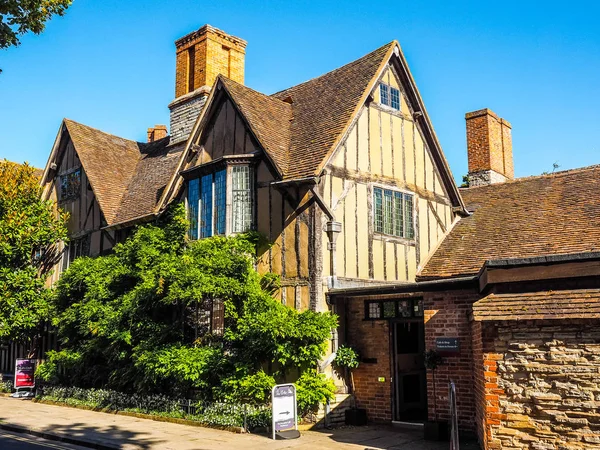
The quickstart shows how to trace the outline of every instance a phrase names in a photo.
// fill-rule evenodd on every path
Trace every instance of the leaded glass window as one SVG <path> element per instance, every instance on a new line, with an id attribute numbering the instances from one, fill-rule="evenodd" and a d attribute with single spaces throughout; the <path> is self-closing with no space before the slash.
<path id="1" fill-rule="evenodd" d="M 60 200 L 63 201 L 72 200 L 78 198 L 80 194 L 81 186 L 81 171 L 82 170 L 78 169 L 74 171 L 60 176 Z"/>
<path id="2" fill-rule="evenodd" d="M 190 239 L 198 239 L 198 226 L 199 192 L 199 179 L 191 179 L 188 184 L 187 199 L 188 207 L 189 235 Z"/>
<path id="3" fill-rule="evenodd" d="M 375 232 L 388 235 L 410 239 L 414 239 L 413 208 L 413 195 L 376 187 L 373 191 L 374 225 Z"/>
<path id="4" fill-rule="evenodd" d="M 212 236 L 212 231 L 213 189 L 213 174 L 202 176 L 200 183 L 201 192 L 200 197 L 200 238 L 203 238 Z"/>
<path id="5" fill-rule="evenodd" d="M 214 234 L 219 235 L 224 235 L 226 232 L 226 170 L 222 170 L 215 173 L 214 184 L 214 202 L 215 212 L 214 210 L 215 225 Z"/>
<path id="6" fill-rule="evenodd" d="M 393 199 L 393 192 L 390 190 L 384 190 L 384 199 L 383 210 L 384 222 L 383 233 L 391 235 L 395 235 L 394 230 L 394 207 L 392 199 Z"/>
<path id="7" fill-rule="evenodd" d="M 408 239 L 413 239 L 414 237 L 413 207 L 413 195 L 403 194 L 404 202 L 404 213 L 405 237 Z"/>
<path id="8" fill-rule="evenodd" d="M 232 169 L 232 222 L 232 232 L 235 233 L 248 231 L 252 225 L 252 193 L 251 172 L 249 166 L 233 166 Z"/>
<path id="9" fill-rule="evenodd" d="M 386 318 L 394 318 L 396 315 L 396 306 L 394 301 L 383 302 L 383 317 Z"/>
<path id="10" fill-rule="evenodd" d="M 422 298 L 401 298 L 396 300 L 374 301 L 365 301 L 365 320 L 378 320 L 403 319 L 412 321 L 415 320 L 422 320 L 424 313 L 424 304 Z"/>
<path id="11" fill-rule="evenodd" d="M 389 97 L 389 86 L 383 83 L 380 83 L 380 90 L 381 104 L 389 106 L 390 102 Z"/>
<path id="12" fill-rule="evenodd" d="M 205 238 L 215 235 L 223 235 L 229 232 L 243 232 L 252 228 L 253 218 L 253 194 L 252 171 L 249 165 L 234 165 L 227 168 L 211 173 L 189 181 L 187 197 L 188 209 L 188 217 L 190 222 L 189 235 L 191 239 Z M 228 182 L 228 170 L 230 170 L 230 186 Z M 227 198 L 231 198 L 231 206 L 227 204 Z M 228 216 L 232 222 L 228 226 Z"/>
<path id="13" fill-rule="evenodd" d="M 400 110 L 400 95 L 399 90 L 393 87 L 390 87 L 391 101 L 391 105 L 390 105 L 393 109 Z"/>
<path id="14" fill-rule="evenodd" d="M 91 235 L 88 234 L 84 236 L 76 239 L 72 239 L 66 247 L 65 245 L 63 256 L 63 271 L 67 269 L 74 260 L 80 257 L 89 256 L 90 252 Z"/>
<path id="15" fill-rule="evenodd" d="M 415 301 L 413 308 L 414 312 L 415 317 L 419 317 L 423 316 L 423 299 L 418 299 L 420 300 Z"/>
<path id="16" fill-rule="evenodd" d="M 368 318 L 371 319 L 377 319 L 381 318 L 381 306 L 379 302 L 370 302 L 372 303 L 368 303 Z"/>
<path id="17" fill-rule="evenodd" d="M 410 300 L 400 300 L 398 303 L 398 313 L 400 317 L 405 317 L 403 318 L 411 317 L 412 314 L 411 311 L 412 304 Z"/>
<path id="18" fill-rule="evenodd" d="M 396 235 L 400 236 L 404 236 L 404 212 L 402 204 L 403 200 L 403 194 L 399 192 L 394 192 L 394 210 L 396 213 L 394 216 L 394 230 Z"/>
<path id="19" fill-rule="evenodd" d="M 383 232 L 383 190 L 381 189 L 375 188 L 373 193 L 374 201 L 374 212 L 375 232 Z"/>

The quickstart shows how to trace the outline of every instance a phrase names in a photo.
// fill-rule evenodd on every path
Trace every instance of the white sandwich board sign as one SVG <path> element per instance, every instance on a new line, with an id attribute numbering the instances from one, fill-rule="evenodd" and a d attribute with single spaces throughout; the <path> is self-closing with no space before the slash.
<path id="1" fill-rule="evenodd" d="M 293 429 L 297 431 L 297 412 L 296 389 L 293 384 L 280 384 L 282 385 L 277 385 L 272 388 L 272 438 L 276 439 L 277 433 Z"/>

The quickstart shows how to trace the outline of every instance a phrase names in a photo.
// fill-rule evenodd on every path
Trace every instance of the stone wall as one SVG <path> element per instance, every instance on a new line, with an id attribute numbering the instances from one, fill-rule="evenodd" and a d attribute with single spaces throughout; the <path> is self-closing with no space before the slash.
<path id="1" fill-rule="evenodd" d="M 169 105 L 170 113 L 170 126 L 171 144 L 175 144 L 187 140 L 197 119 L 201 112 L 207 100 L 207 92 L 201 90 L 197 93 L 195 92 L 190 95 L 182 97 L 174 101 Z"/>
<path id="2" fill-rule="evenodd" d="M 485 400 L 488 412 L 484 425 L 484 431 L 487 449 L 531 449 L 540 450 L 563 449 L 600 449 L 600 331 L 597 321 L 521 321 L 482 323 L 483 366 L 478 369 L 483 372 Z"/>

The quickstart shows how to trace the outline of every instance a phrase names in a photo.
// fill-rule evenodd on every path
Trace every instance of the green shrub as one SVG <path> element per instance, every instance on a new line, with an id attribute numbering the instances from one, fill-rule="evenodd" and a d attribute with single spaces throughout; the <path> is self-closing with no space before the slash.
<path id="1" fill-rule="evenodd" d="M 221 387 L 217 389 L 216 397 L 222 400 L 228 401 L 239 402 L 261 405 L 267 404 L 270 400 L 271 392 L 276 383 L 274 378 L 261 370 L 254 374 L 249 375 L 243 367 L 233 376 L 222 381 Z"/>
<path id="2" fill-rule="evenodd" d="M 334 382 L 323 374 L 319 374 L 315 369 L 308 369 L 302 373 L 301 377 L 295 383 L 297 391 L 297 402 L 298 412 L 300 416 L 304 416 L 311 412 L 316 412 L 318 406 L 334 398 L 335 390 Z"/>
<path id="3" fill-rule="evenodd" d="M 336 352 L 336 356 L 333 362 L 334 367 L 340 369 L 342 368 L 353 369 L 357 368 L 359 365 L 359 356 L 357 352 L 351 347 L 347 346 L 340 346 Z"/>
<path id="4" fill-rule="evenodd" d="M 257 237 L 255 233 L 232 237 L 216 236 L 191 242 L 186 241 L 185 209 L 178 205 L 156 222 L 138 227 L 129 239 L 116 245 L 109 255 L 92 258 L 78 258 L 62 275 L 53 292 L 53 323 L 56 327 L 61 351 L 49 353 L 47 361 L 38 368 L 39 379 L 52 383 L 146 395 L 165 394 L 174 398 L 191 397 L 209 402 L 222 401 L 261 404 L 268 402 L 275 380 L 293 380 L 295 374 L 315 366 L 325 352 L 332 328 L 338 325 L 334 314 L 309 311 L 299 312 L 274 299 L 271 294 L 278 289 L 278 278 L 273 275 L 259 275 L 255 269 Z M 213 310 L 216 299 L 223 303 L 223 321 L 219 330 L 210 330 L 208 312 Z M 317 391 L 314 398 L 324 398 Z M 103 397 L 100 403 L 111 401 Z"/>
<path id="5" fill-rule="evenodd" d="M 204 424 L 216 426 L 229 426 L 240 427 L 244 426 L 244 415 L 249 429 L 268 426 L 271 422 L 271 411 L 267 405 L 258 406 L 239 403 L 229 403 L 217 402 L 211 403 L 180 400 L 159 395 L 130 395 L 111 390 L 101 389 L 86 389 L 71 387 L 49 386 L 39 390 L 38 399 L 47 400 L 72 406 L 84 406 L 90 408 L 114 411 L 122 411 L 139 413 L 197 421 Z"/>
<path id="6" fill-rule="evenodd" d="M 13 381 L 11 380 L 7 380 L 5 381 L 0 381 L 0 393 L 11 393 L 13 390 Z"/>

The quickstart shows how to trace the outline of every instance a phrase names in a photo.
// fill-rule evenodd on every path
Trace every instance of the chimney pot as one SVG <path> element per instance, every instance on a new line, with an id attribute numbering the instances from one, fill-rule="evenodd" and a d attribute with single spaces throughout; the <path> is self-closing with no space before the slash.
<path id="1" fill-rule="evenodd" d="M 206 100 L 219 74 L 223 75 L 240 84 L 244 84 L 244 70 L 246 41 L 226 33 L 207 24 L 195 31 L 175 41 L 176 51 L 176 70 L 175 99 L 169 106 L 171 114 L 171 145 L 187 139 L 191 131 L 193 124 L 205 105 Z"/>
<path id="2" fill-rule="evenodd" d="M 498 117 L 492 110 L 486 109 L 470 112 L 465 115 L 466 123 L 468 157 L 469 171 L 469 186 L 476 186 L 500 183 L 514 178 L 514 172 L 512 146 L 511 127 L 510 122 Z"/>

